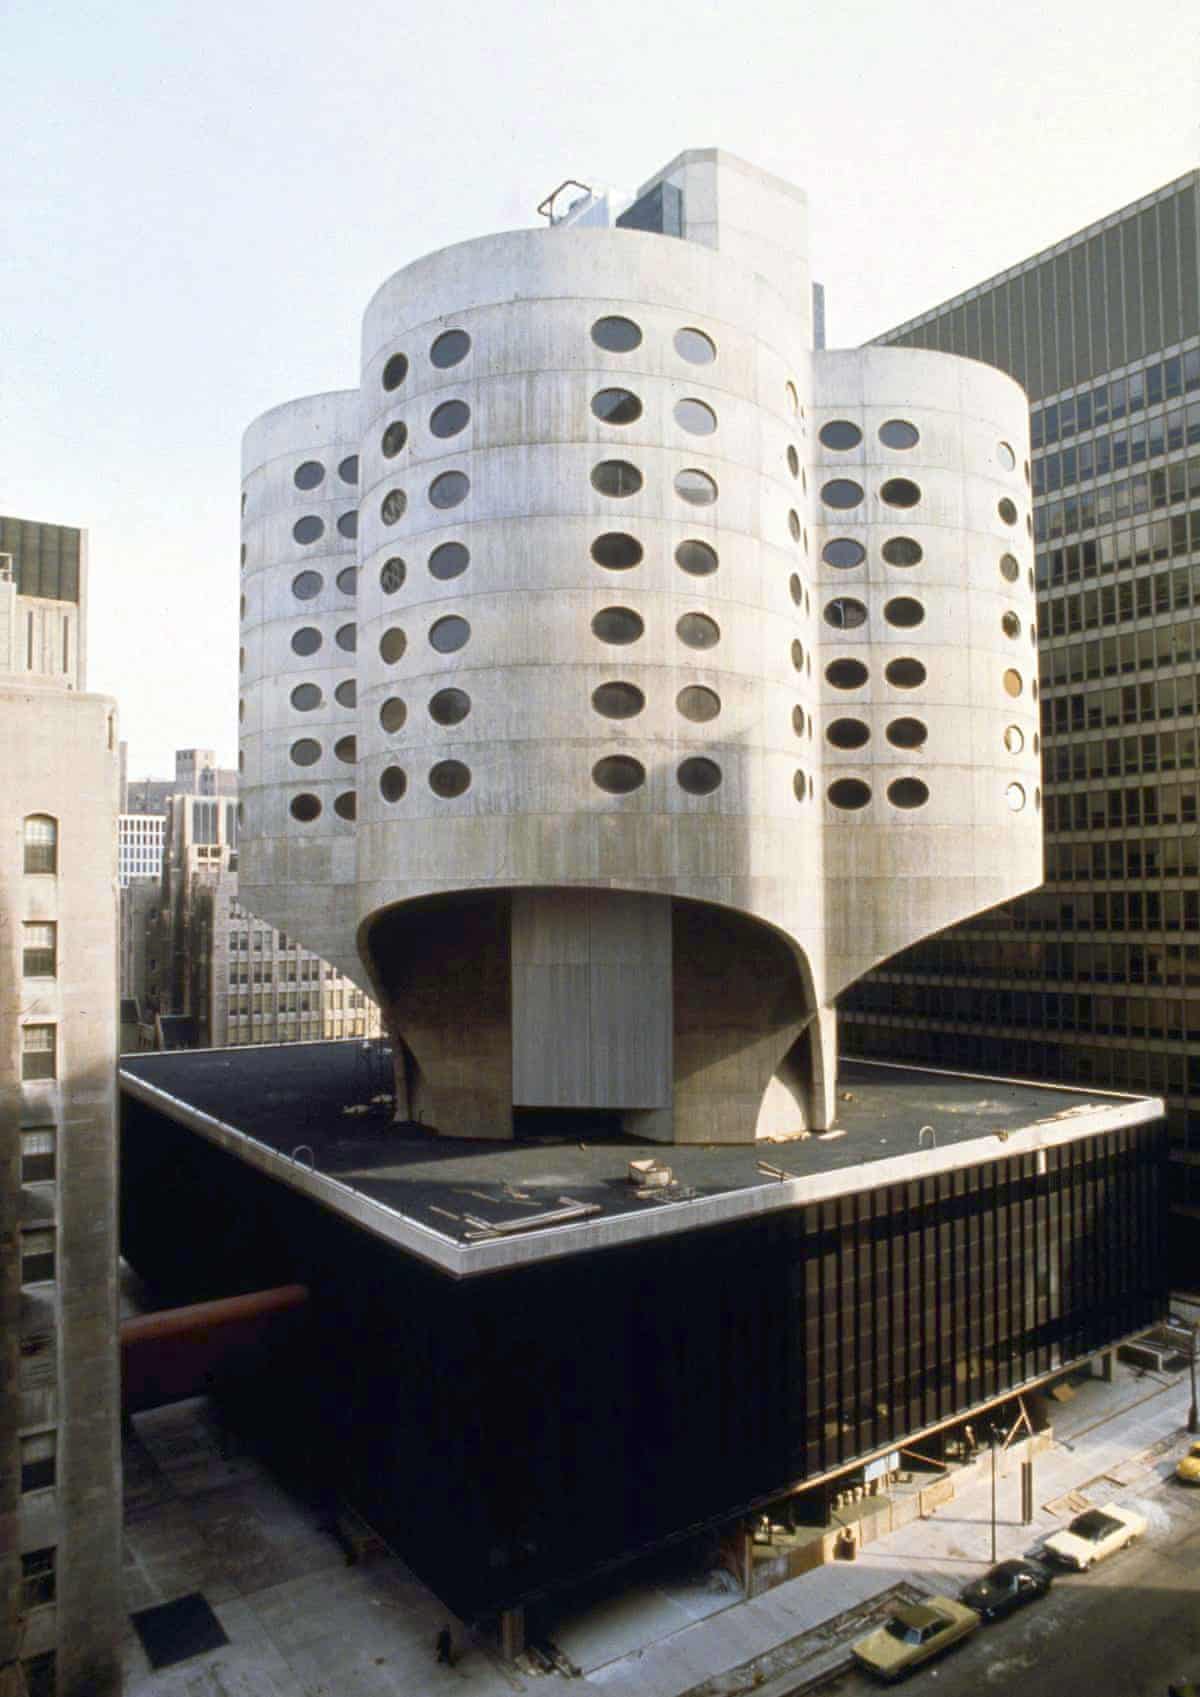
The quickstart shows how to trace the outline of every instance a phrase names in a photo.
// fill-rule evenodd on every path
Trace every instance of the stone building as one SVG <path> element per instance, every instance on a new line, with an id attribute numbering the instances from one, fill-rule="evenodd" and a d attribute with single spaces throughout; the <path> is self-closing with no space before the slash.
<path id="1" fill-rule="evenodd" d="M 551 227 L 479 238 L 418 259 L 384 282 L 366 308 L 356 386 L 284 403 L 251 424 L 244 441 L 241 604 L 242 900 L 377 995 L 393 1043 L 399 1111 L 453 1134 L 508 1139 L 530 1114 L 594 1114 L 661 1141 L 738 1141 L 831 1123 L 838 996 L 865 971 L 919 938 L 1038 885 L 1043 869 L 1027 402 L 1016 382 L 978 362 L 930 351 L 814 349 L 804 193 L 719 151 L 682 153 L 630 198 L 587 192 Z"/>
<path id="2" fill-rule="evenodd" d="M 115 703 L 85 692 L 86 535 L 70 527 L 0 517 L 0 1142 L 0 1684 L 21 1667 L 26 1689 L 40 1697 L 99 1697 L 116 1689 L 115 1648 L 121 1625 L 121 1487 L 118 1435 L 119 1381 L 116 1351 L 116 1165 L 115 1112 L 118 761 Z"/>

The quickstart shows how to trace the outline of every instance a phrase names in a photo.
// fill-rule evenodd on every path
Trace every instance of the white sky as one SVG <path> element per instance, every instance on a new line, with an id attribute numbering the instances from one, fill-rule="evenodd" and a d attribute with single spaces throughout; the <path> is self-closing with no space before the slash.
<path id="1" fill-rule="evenodd" d="M 255 414 L 291 396 L 354 384 L 361 310 L 382 278 L 427 250 L 490 231 L 535 223 L 535 203 L 564 176 L 633 187 L 685 146 L 720 146 L 806 186 L 810 199 L 813 274 L 826 285 L 830 345 L 856 344 L 1200 164 L 1200 9 L 1193 0 L 1005 0 L 875 0 L 615 1 L 550 10 L 498 0 L 416 5 L 410 0 L 142 0 L 8 0 L 0 27 L 0 173 L 5 205 L 0 272 L 0 512 L 88 527 L 91 539 L 90 687 L 118 696 L 133 776 L 170 773 L 176 746 L 214 746 L 225 764 L 235 763 L 240 432 Z"/>

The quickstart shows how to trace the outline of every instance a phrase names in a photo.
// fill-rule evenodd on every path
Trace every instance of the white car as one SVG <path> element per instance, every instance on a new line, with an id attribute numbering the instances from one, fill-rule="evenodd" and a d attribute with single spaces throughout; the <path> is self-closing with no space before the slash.
<path id="1" fill-rule="evenodd" d="M 1064 1566 L 1083 1572 L 1096 1562 L 1133 1543 L 1147 1530 L 1147 1520 L 1133 1509 L 1111 1505 L 1103 1509 L 1091 1509 L 1076 1517 L 1066 1529 L 1049 1537 L 1044 1544 L 1045 1553 Z"/>

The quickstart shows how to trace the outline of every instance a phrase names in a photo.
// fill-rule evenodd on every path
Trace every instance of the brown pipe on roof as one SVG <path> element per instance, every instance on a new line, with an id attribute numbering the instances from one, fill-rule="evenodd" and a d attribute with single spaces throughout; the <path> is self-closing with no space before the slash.
<path id="1" fill-rule="evenodd" d="M 122 1322 L 119 1331 L 122 1358 L 123 1404 L 127 1413 L 206 1393 L 222 1382 L 270 1371 L 274 1353 L 283 1347 L 310 1295 L 304 1285 L 289 1285 L 233 1297 L 142 1315 Z"/>

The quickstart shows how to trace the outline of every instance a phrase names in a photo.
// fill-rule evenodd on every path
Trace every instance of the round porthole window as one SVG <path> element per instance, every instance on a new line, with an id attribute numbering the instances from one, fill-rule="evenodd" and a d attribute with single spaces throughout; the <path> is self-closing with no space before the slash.
<path id="1" fill-rule="evenodd" d="M 431 506 L 442 510 L 452 508 L 462 503 L 466 498 L 470 488 L 469 478 L 462 471 L 448 471 L 435 478 L 429 487 L 428 496 Z"/>
<path id="2" fill-rule="evenodd" d="M 644 556 L 641 543 L 633 536 L 623 533 L 605 533 L 594 540 L 591 547 L 591 556 L 596 563 L 609 570 L 622 570 L 629 569 L 639 564 Z"/>
<path id="3" fill-rule="evenodd" d="M 344 820 L 355 821 L 357 814 L 356 792 L 348 791 L 340 794 L 336 797 L 333 805 L 335 813 Z"/>
<path id="4" fill-rule="evenodd" d="M 912 628 L 921 624 L 925 617 L 925 610 L 918 601 L 910 597 L 901 596 L 892 598 L 884 606 L 884 616 L 888 623 L 899 628 Z"/>
<path id="5" fill-rule="evenodd" d="M 641 490 L 643 482 L 641 471 L 629 462 L 611 460 L 598 463 L 591 472 L 591 485 L 597 492 L 609 497 L 628 497 Z"/>
<path id="6" fill-rule="evenodd" d="M 598 639 L 609 644 L 624 645 L 637 641 L 644 634 L 644 623 L 640 615 L 631 609 L 620 607 L 609 607 L 596 613 L 591 622 L 591 630 Z"/>
<path id="7" fill-rule="evenodd" d="M 1017 725 L 1008 725 L 1003 734 L 1004 748 L 1011 754 L 1020 754 L 1024 748 L 1024 734 Z"/>
<path id="8" fill-rule="evenodd" d="M 908 689 L 916 688 L 925 683 L 927 675 L 925 666 L 917 659 L 909 657 L 901 657 L 890 662 L 884 671 L 887 682 L 895 688 Z"/>
<path id="9" fill-rule="evenodd" d="M 406 565 L 402 558 L 392 557 L 385 562 L 380 571 L 380 586 L 384 594 L 390 595 L 398 592 L 404 584 L 406 576 Z"/>
<path id="10" fill-rule="evenodd" d="M 388 804 L 398 802 L 406 794 L 407 780 L 405 772 L 397 766 L 387 766 L 381 774 L 379 784 L 381 795 Z"/>
<path id="11" fill-rule="evenodd" d="M 677 402 L 674 408 L 674 415 L 676 422 L 682 429 L 690 434 L 705 436 L 714 433 L 717 427 L 717 419 L 713 410 L 706 404 L 694 398 L 683 398 Z"/>
<path id="12" fill-rule="evenodd" d="M 591 700 L 595 711 L 605 717 L 618 720 L 631 718 L 641 713 L 645 705 L 645 697 L 641 689 L 627 682 L 610 682 L 598 686 L 593 692 Z"/>
<path id="13" fill-rule="evenodd" d="M 861 780 L 850 778 L 842 778 L 831 783 L 827 791 L 828 800 L 836 807 L 843 810 L 857 810 L 866 806 L 871 800 L 871 791 L 869 786 Z"/>
<path id="14" fill-rule="evenodd" d="M 292 798 L 289 810 L 293 818 L 300 822 L 313 822 L 321 815 L 321 803 L 315 795 L 308 793 L 301 793 Z"/>
<path id="15" fill-rule="evenodd" d="M 850 479 L 833 479 L 823 485 L 821 491 L 821 499 L 827 506 L 838 509 L 847 509 L 860 503 L 863 499 L 863 490 L 860 484 Z"/>
<path id="16" fill-rule="evenodd" d="M 347 652 L 355 652 L 357 645 L 357 629 L 355 624 L 349 623 L 339 627 L 335 634 L 335 641 L 338 647 Z"/>
<path id="17" fill-rule="evenodd" d="M 448 760 L 437 763 L 430 771 L 428 780 L 431 791 L 441 799 L 452 799 L 463 795 L 470 787 L 471 775 L 467 766 L 460 761 Z"/>
<path id="18" fill-rule="evenodd" d="M 466 645 L 470 637 L 470 626 L 467 620 L 457 615 L 450 615 L 435 621 L 429 632 L 429 642 L 435 650 L 444 654 L 458 651 Z"/>
<path id="19" fill-rule="evenodd" d="M 997 457 L 1002 468 L 1008 471 L 1015 469 L 1016 457 L 1014 451 L 1009 443 L 1005 441 L 1000 441 L 997 446 Z"/>
<path id="20" fill-rule="evenodd" d="M 803 608 L 804 596 L 804 590 L 798 574 L 792 573 L 789 578 L 789 595 L 795 605 L 799 608 Z"/>
<path id="21" fill-rule="evenodd" d="M 822 549 L 822 558 L 826 564 L 842 569 L 847 569 L 863 564 L 867 554 L 861 543 L 852 538 L 843 537 L 830 540 Z"/>
<path id="22" fill-rule="evenodd" d="M 462 329 L 454 329 L 444 332 L 435 339 L 431 346 L 429 355 L 431 364 L 438 369 L 446 369 L 461 363 L 467 356 L 471 347 L 471 337 Z"/>
<path id="23" fill-rule="evenodd" d="M 448 542 L 439 545 L 432 550 L 427 563 L 431 576 L 440 581 L 450 580 L 460 575 L 466 570 L 470 560 L 469 551 L 465 545 L 459 542 Z"/>
<path id="24" fill-rule="evenodd" d="M 881 499 L 887 504 L 902 508 L 911 508 L 921 500 L 921 489 L 912 481 L 905 478 L 893 478 L 885 481 L 880 490 Z"/>
<path id="25" fill-rule="evenodd" d="M 338 516 L 337 523 L 338 534 L 347 539 L 353 539 L 357 537 L 358 531 L 358 514 L 356 509 L 351 509 Z"/>
<path id="26" fill-rule="evenodd" d="M 407 424 L 401 420 L 396 420 L 389 424 L 384 431 L 381 441 L 381 452 L 385 458 L 393 458 L 401 452 L 407 441 L 408 431 Z"/>
<path id="27" fill-rule="evenodd" d="M 337 590 L 344 595 L 352 597 L 357 594 L 357 567 L 345 567 L 338 573 L 336 581 Z"/>
<path id="28" fill-rule="evenodd" d="M 855 750 L 865 746 L 870 739 L 871 732 L 868 724 L 856 719 L 840 718 L 835 720 L 826 728 L 826 738 L 833 747 L 843 750 Z"/>
<path id="29" fill-rule="evenodd" d="M 1005 580 L 1009 582 L 1016 582 L 1020 574 L 1020 569 L 1018 561 L 1013 555 L 1006 553 L 1000 558 L 1000 571 Z"/>
<path id="30" fill-rule="evenodd" d="M 1021 632 L 1021 623 L 1016 614 L 1011 611 L 1006 611 L 1002 616 L 1001 622 L 1003 632 L 1009 639 L 1015 639 L 1019 637 Z"/>
<path id="31" fill-rule="evenodd" d="M 825 669 L 825 678 L 833 687 L 849 690 L 863 687 L 867 683 L 869 675 L 867 667 L 859 660 L 847 657 L 837 659 L 829 663 Z"/>
<path id="32" fill-rule="evenodd" d="M 803 672 L 805 665 L 805 651 L 799 639 L 794 639 L 791 644 L 790 649 L 791 660 L 794 668 L 799 672 Z"/>
<path id="33" fill-rule="evenodd" d="M 324 532 L 325 527 L 322 519 L 314 515 L 305 515 L 294 523 L 292 532 L 294 540 L 301 545 L 310 545 L 320 539 Z"/>
<path id="34" fill-rule="evenodd" d="M 682 615 L 677 622 L 676 631 L 679 638 L 687 647 L 694 649 L 707 649 L 716 646 L 720 639 L 720 629 L 716 622 L 705 614 L 690 612 Z"/>
<path id="35" fill-rule="evenodd" d="M 351 678 L 344 680 L 336 686 L 334 693 L 336 702 L 345 708 L 352 709 L 357 706 L 357 689 L 356 680 Z"/>
<path id="36" fill-rule="evenodd" d="M 719 560 L 716 550 L 707 543 L 696 540 L 687 540 L 680 543 L 675 550 L 675 559 L 680 568 L 690 575 L 699 576 L 709 575 L 718 569 Z"/>
<path id="37" fill-rule="evenodd" d="M 833 451 L 848 451 L 858 446 L 862 440 L 862 430 L 850 420 L 831 420 L 821 427 L 818 438 L 823 446 Z"/>
<path id="38" fill-rule="evenodd" d="M 292 581 L 292 593 L 298 599 L 305 600 L 315 598 L 321 591 L 323 587 L 323 578 L 319 572 L 307 570 L 296 575 Z"/>
<path id="39" fill-rule="evenodd" d="M 712 690 L 703 686 L 693 685 L 680 690 L 676 698 L 677 709 L 684 718 L 692 722 L 703 723 L 715 719 L 721 711 L 721 704 L 718 695 Z"/>
<path id="40" fill-rule="evenodd" d="M 385 391 L 393 391 L 403 383 L 407 375 L 408 369 L 408 359 L 403 353 L 397 353 L 390 357 L 383 368 L 382 379 L 382 386 Z"/>
<path id="41" fill-rule="evenodd" d="M 878 435 L 882 444 L 894 450 L 908 450 L 916 446 L 919 440 L 919 431 L 908 421 L 897 419 L 885 421 L 879 428 Z"/>
<path id="42" fill-rule="evenodd" d="M 1026 793 L 1023 787 L 1017 783 L 1011 783 L 1006 790 L 1006 801 L 1009 809 L 1014 812 L 1023 810 L 1026 804 Z"/>
<path id="43" fill-rule="evenodd" d="M 290 750 L 290 757 L 293 763 L 300 766 L 310 766 L 314 764 L 320 759 L 322 751 L 320 743 L 312 738 L 302 738 L 292 743 Z"/>
<path id="44" fill-rule="evenodd" d="M 695 328 L 685 327 L 676 331 L 674 338 L 674 346 L 677 353 L 690 364 L 700 365 L 712 363 L 716 356 L 716 347 L 710 337 Z"/>
<path id="45" fill-rule="evenodd" d="M 630 756 L 612 755 L 597 761 L 592 770 L 593 782 L 601 789 L 611 794 L 618 795 L 628 794 L 641 787 L 645 780 L 645 770 L 641 763 Z"/>
<path id="46" fill-rule="evenodd" d="M 301 463 L 296 469 L 293 475 L 293 480 L 297 488 L 307 491 L 319 486 L 325 477 L 325 467 L 312 459 Z"/>
<path id="47" fill-rule="evenodd" d="M 892 720 L 886 728 L 886 738 L 893 746 L 907 750 L 914 750 L 923 746 L 927 739 L 928 731 L 924 723 L 914 718 L 905 717 Z"/>
<path id="48" fill-rule="evenodd" d="M 794 734 L 799 737 L 804 735 L 806 724 L 804 709 L 798 704 L 793 707 L 792 714 L 792 726 Z"/>
<path id="49" fill-rule="evenodd" d="M 863 626 L 867 619 L 867 607 L 860 601 L 852 597 L 840 596 L 834 598 L 827 603 L 823 611 L 824 620 L 835 629 L 853 629 Z"/>
<path id="50" fill-rule="evenodd" d="M 798 392 L 795 383 L 789 380 L 785 383 L 785 393 L 788 409 L 794 414 L 798 412 L 800 407 Z"/>
<path id="51" fill-rule="evenodd" d="M 402 729 L 406 721 L 407 711 L 405 702 L 399 698 L 388 698 L 382 703 L 379 713 L 381 727 L 389 734 L 394 734 Z"/>
<path id="52" fill-rule="evenodd" d="M 719 495 L 716 481 L 706 473 L 694 468 L 687 468 L 676 473 L 674 480 L 675 493 L 690 504 L 700 506 L 714 503 Z"/>
<path id="53" fill-rule="evenodd" d="M 297 655 L 306 656 L 313 654 L 321 648 L 323 639 L 320 631 L 313 627 L 302 627 L 293 633 L 291 640 L 291 648 Z"/>
<path id="54" fill-rule="evenodd" d="M 721 769 L 715 762 L 704 757 L 694 756 L 683 760 L 677 768 L 677 780 L 681 788 L 690 795 L 701 796 L 711 794 L 720 786 L 722 779 Z"/>
<path id="55" fill-rule="evenodd" d="M 591 329 L 591 338 L 596 345 L 610 352 L 625 353 L 636 349 L 642 342 L 642 332 L 636 323 L 626 317 L 606 316 L 595 321 Z"/>
<path id="56" fill-rule="evenodd" d="M 322 705 L 323 697 L 319 687 L 311 683 L 302 683 L 292 690 L 290 697 L 291 704 L 294 709 L 305 712 L 316 710 Z"/>
<path id="57" fill-rule="evenodd" d="M 334 756 L 344 763 L 353 764 L 357 760 L 356 747 L 356 739 L 352 734 L 338 739 L 334 746 Z"/>
<path id="58" fill-rule="evenodd" d="M 894 780 L 888 787 L 887 798 L 893 806 L 903 809 L 914 809 L 925 805 L 929 798 L 929 790 L 925 783 L 915 778 L 905 777 Z"/>
<path id="59" fill-rule="evenodd" d="M 917 565 L 923 559 L 923 551 L 920 544 L 911 538 L 903 536 L 889 538 L 884 543 L 881 550 L 884 561 L 892 566 L 908 568 Z"/>
<path id="60" fill-rule="evenodd" d="M 357 485 L 359 477 L 359 456 L 355 454 L 343 458 L 338 466 L 338 474 L 340 479 L 347 484 Z"/>
<path id="61" fill-rule="evenodd" d="M 793 540 L 797 542 L 801 540 L 802 532 L 802 528 L 799 517 L 796 511 L 793 509 L 788 512 L 788 524 L 789 532 Z"/>
<path id="62" fill-rule="evenodd" d="M 1018 518 L 1018 514 L 1015 504 L 1007 497 L 1000 500 L 997 507 L 998 513 L 1003 522 L 1009 525 L 1015 524 Z"/>
<path id="63" fill-rule="evenodd" d="M 468 716 L 471 710 L 470 696 L 462 689 L 450 688 L 438 691 L 430 699 L 428 709 L 431 718 L 439 725 L 450 726 L 460 723 Z"/>
<path id="64" fill-rule="evenodd" d="M 1023 690 L 1023 681 L 1019 672 L 1012 668 L 1005 670 L 1003 677 L 1003 686 L 1006 694 L 1013 698 L 1019 697 Z"/>
<path id="65" fill-rule="evenodd" d="M 430 418 L 429 427 L 432 435 L 440 439 L 446 439 L 461 433 L 470 420 L 471 412 L 468 403 L 458 399 L 454 399 L 445 402 L 435 408 Z"/>
<path id="66" fill-rule="evenodd" d="M 594 416 L 601 421 L 614 426 L 627 425 L 637 420 L 642 414 L 642 403 L 634 393 L 622 388 L 605 388 L 596 393 L 591 402 L 591 410 Z"/>
<path id="67" fill-rule="evenodd" d="M 794 478 L 800 476 L 800 465 L 798 453 L 794 445 L 789 444 L 786 451 L 786 458 L 789 471 Z"/>
<path id="68" fill-rule="evenodd" d="M 397 489 L 393 489 L 386 494 L 381 504 L 380 511 L 380 516 L 384 525 L 391 526 L 397 523 L 403 516 L 406 510 L 407 498 L 404 491 Z"/>
<path id="69" fill-rule="evenodd" d="M 407 642 L 405 632 L 397 627 L 387 629 L 380 640 L 379 649 L 381 659 L 387 664 L 396 664 L 403 656 L 406 650 Z"/>

